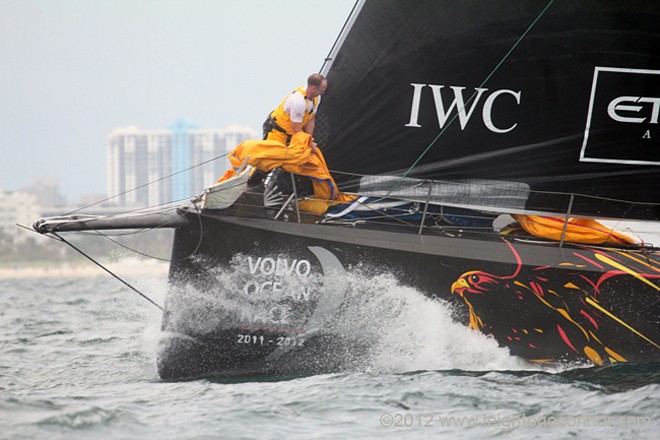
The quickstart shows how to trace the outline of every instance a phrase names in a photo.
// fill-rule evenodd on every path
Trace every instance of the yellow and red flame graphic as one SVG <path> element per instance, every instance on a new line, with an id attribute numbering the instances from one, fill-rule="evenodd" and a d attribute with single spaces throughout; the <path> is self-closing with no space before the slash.
<path id="1" fill-rule="evenodd" d="M 657 313 L 657 296 L 660 292 L 660 263 L 647 254 L 588 248 L 573 249 L 570 260 L 553 267 L 525 266 L 519 254 L 511 243 L 504 240 L 515 257 L 516 265 L 511 275 L 499 275 L 480 270 L 464 272 L 451 286 L 451 292 L 461 298 L 468 307 L 470 328 L 492 335 L 503 345 L 509 347 L 512 353 L 536 362 L 551 362 L 565 360 L 588 360 L 599 366 L 607 363 L 632 361 L 638 354 L 660 349 L 657 341 L 657 326 L 653 324 L 653 318 L 640 317 L 637 313 L 627 313 L 626 304 L 635 303 L 634 311 L 643 310 L 645 302 L 650 303 L 648 313 Z"/>

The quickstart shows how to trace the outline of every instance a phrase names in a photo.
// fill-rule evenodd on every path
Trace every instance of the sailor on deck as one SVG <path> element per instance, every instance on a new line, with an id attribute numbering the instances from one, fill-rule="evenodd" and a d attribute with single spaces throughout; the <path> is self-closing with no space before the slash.
<path id="1" fill-rule="evenodd" d="M 218 182 L 223 182 L 236 176 L 240 168 L 246 163 L 256 169 L 249 178 L 248 183 L 254 186 L 258 185 L 268 172 L 276 168 L 295 174 L 310 177 L 314 191 L 314 198 L 308 198 L 298 203 L 300 210 L 321 215 L 333 204 L 351 202 L 354 197 L 340 192 L 329 171 L 321 150 L 312 139 L 315 123 L 315 116 L 321 97 L 327 86 L 327 80 L 320 74 L 309 75 L 307 86 L 296 89 L 270 114 L 264 125 L 264 140 L 245 140 L 231 151 L 228 158 L 232 166 Z"/>
<path id="2" fill-rule="evenodd" d="M 308 77 L 307 86 L 302 86 L 290 93 L 275 110 L 271 112 L 263 125 L 264 140 L 276 140 L 288 146 L 289 145 L 293 134 L 303 131 L 313 136 L 315 124 L 315 116 L 322 97 L 327 87 L 327 81 L 321 74 L 315 73 Z M 312 142 L 312 147 L 316 150 L 316 144 Z"/>

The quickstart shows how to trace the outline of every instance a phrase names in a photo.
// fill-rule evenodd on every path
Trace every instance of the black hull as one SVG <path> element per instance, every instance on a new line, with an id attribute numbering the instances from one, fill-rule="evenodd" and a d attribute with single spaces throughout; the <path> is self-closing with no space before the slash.
<path id="1" fill-rule="evenodd" d="M 379 332 L 364 332 L 380 316 L 347 316 L 350 305 L 377 293 L 355 292 L 349 278 L 354 275 L 368 278 L 380 274 L 392 274 L 401 285 L 412 287 L 428 298 L 450 303 L 455 321 L 492 336 L 513 354 L 531 362 L 565 362 L 594 363 L 660 361 L 658 322 L 660 314 L 660 260 L 655 252 L 570 246 L 499 236 L 479 236 L 458 232 L 450 236 L 437 231 L 425 231 L 422 235 L 392 226 L 339 226 L 236 217 L 227 213 L 188 213 L 189 224 L 176 230 L 170 278 L 172 286 L 164 315 L 158 369 L 162 379 L 186 379 L 202 377 L 277 376 L 306 375 L 361 367 L 368 358 L 370 346 L 378 342 Z"/>
<path id="2" fill-rule="evenodd" d="M 230 379 L 247 377 L 252 378 L 295 377 L 329 373 L 359 368 L 359 357 L 354 350 L 360 351 L 364 349 L 334 335 L 321 335 L 309 337 L 292 337 L 288 334 L 275 331 L 248 330 L 239 327 L 222 330 L 222 336 L 193 338 L 179 335 L 173 335 L 162 338 L 160 342 L 160 352 L 158 360 L 158 373 L 163 380 L 191 380 L 202 378 Z M 276 348 L 283 347 L 286 340 L 297 342 L 304 341 L 304 349 L 293 350 L 279 359 L 272 356 Z M 237 336 L 256 338 L 257 343 L 240 346 Z M 263 336 L 264 342 L 258 343 Z"/>

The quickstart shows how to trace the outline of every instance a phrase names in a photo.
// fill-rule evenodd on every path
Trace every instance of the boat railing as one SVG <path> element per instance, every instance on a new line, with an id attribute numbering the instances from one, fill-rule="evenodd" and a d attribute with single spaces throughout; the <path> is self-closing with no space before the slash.
<path id="1" fill-rule="evenodd" d="M 427 230 L 452 229 L 485 231 L 485 227 L 472 227 L 468 224 L 440 224 L 436 221 L 428 223 L 430 218 L 437 218 L 442 209 L 455 208 L 466 212 L 452 215 L 464 218 L 495 217 L 507 214 L 530 215 L 550 217 L 562 221 L 561 235 L 557 241 L 559 246 L 564 246 L 571 218 L 589 218 L 613 222 L 614 226 L 625 220 L 653 220 L 660 211 L 660 205 L 602 198 L 580 194 L 531 190 L 527 185 L 515 182 L 479 180 L 446 181 L 388 176 L 362 176 L 349 176 L 346 192 L 357 197 L 366 196 L 379 201 L 389 200 L 415 204 L 417 215 L 384 213 L 374 208 L 373 216 L 361 218 L 346 218 L 326 216 L 317 221 L 323 223 L 349 223 L 356 224 L 381 220 L 388 220 L 415 227 L 417 235 L 423 235 Z M 301 222 L 300 201 L 314 197 L 299 194 L 294 173 L 290 175 L 292 192 L 273 218 L 278 221 L 286 210 L 295 211 L 295 221 Z M 367 205 L 371 202 L 355 202 Z M 489 232 L 495 232 L 492 226 Z"/>
<path id="2" fill-rule="evenodd" d="M 466 233 L 489 235 L 499 235 L 508 230 L 518 237 L 525 237 L 513 215 L 552 217 L 562 231 L 554 242 L 563 247 L 566 242 L 571 220 L 575 218 L 589 218 L 605 222 L 614 231 L 633 235 L 640 244 L 660 242 L 658 223 L 647 221 L 660 218 L 660 205 L 602 198 L 572 193 L 534 191 L 524 184 L 489 180 L 446 181 L 388 176 L 343 175 L 334 171 L 332 175 L 341 175 L 340 186 L 344 192 L 355 196 L 351 203 L 330 207 L 335 211 L 320 215 L 302 211 L 300 202 L 313 198 L 309 189 L 300 187 L 296 174 L 282 175 L 290 188 L 276 195 L 280 200 L 268 207 L 266 216 L 274 220 L 352 225 L 381 223 L 390 229 L 400 227 L 407 232 L 419 235 Z M 217 195 L 216 205 L 211 210 L 233 206 L 246 215 L 250 215 L 259 199 L 266 200 L 264 191 L 248 184 L 248 173 L 240 173 L 236 180 L 218 188 L 214 185 L 192 200 L 150 208 L 146 211 L 80 217 L 80 213 L 72 215 L 42 219 L 34 225 L 38 232 L 175 227 L 185 220 L 176 213 L 187 208 L 191 201 L 193 209 L 205 211 L 204 198 L 210 195 Z M 360 215 L 353 215 L 361 209 Z M 536 239 L 528 234 L 528 239 Z"/>

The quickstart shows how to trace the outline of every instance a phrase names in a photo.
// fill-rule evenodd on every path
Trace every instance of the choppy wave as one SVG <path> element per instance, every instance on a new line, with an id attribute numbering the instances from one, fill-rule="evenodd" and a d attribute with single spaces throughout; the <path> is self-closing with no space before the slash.
<path id="1" fill-rule="evenodd" d="M 621 364 L 598 368 L 565 366 L 550 370 L 524 363 L 486 337 L 452 321 L 452 305 L 427 299 L 386 275 L 368 279 L 348 279 L 349 295 L 335 328 L 357 333 L 373 343 L 365 361 L 358 370 L 286 380 L 217 382 L 206 380 L 178 383 L 160 382 L 154 366 L 160 323 L 160 311 L 110 279 L 0 280 L 0 423 L 3 439 L 157 438 L 168 439 L 191 438 L 456 438 L 497 437 L 506 434 L 506 438 L 655 438 L 660 427 L 656 412 L 660 405 L 660 364 Z M 161 303 L 167 290 L 165 277 L 151 276 L 129 280 Z"/>
<path id="2" fill-rule="evenodd" d="M 191 284 L 182 285 L 169 300 L 168 309 L 171 328 L 187 334 L 207 334 L 232 323 L 238 328 L 244 316 L 266 316 L 280 304 L 303 303 L 305 312 L 289 316 L 289 321 L 306 329 L 306 335 L 329 335 L 354 348 L 328 354 L 328 360 L 319 355 L 315 359 L 315 365 L 322 370 L 323 363 L 338 365 L 336 357 L 341 355 L 347 371 L 361 371 L 380 373 L 451 369 L 474 370 L 537 370 L 541 368 L 510 355 L 508 349 L 500 347 L 495 340 L 456 322 L 451 303 L 436 299 L 431 299 L 414 289 L 400 284 L 392 274 L 368 276 L 359 271 L 326 276 L 321 280 L 311 277 L 304 280 L 277 277 L 279 288 L 277 295 L 272 291 L 244 294 L 246 280 L 254 280 L 244 265 L 232 271 L 216 269 L 210 287 L 195 287 Z M 313 292 L 298 301 L 292 300 L 291 284 L 303 282 L 294 292 Z M 258 279 L 254 285 L 264 284 L 264 280 Z"/>

